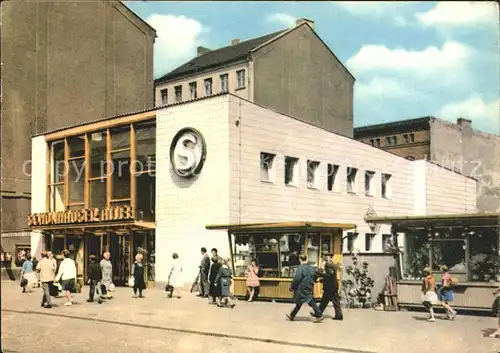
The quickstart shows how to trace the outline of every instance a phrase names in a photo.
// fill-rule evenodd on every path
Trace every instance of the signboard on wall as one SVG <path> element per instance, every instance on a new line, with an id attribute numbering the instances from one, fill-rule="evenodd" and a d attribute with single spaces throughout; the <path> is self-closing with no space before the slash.
<path id="1" fill-rule="evenodd" d="M 170 163 L 175 173 L 181 177 L 186 178 L 190 178 L 200 173 L 203 167 L 206 157 L 206 143 L 201 133 L 197 130 L 193 128 L 183 128 L 173 138 L 170 148 Z"/>
<path id="2" fill-rule="evenodd" d="M 67 224 L 73 224 L 90 223 L 125 220 L 133 219 L 132 207 L 125 205 L 107 208 L 77 209 L 65 211 L 41 213 L 33 214 L 28 217 L 28 224 L 30 227 L 41 226 Z"/>

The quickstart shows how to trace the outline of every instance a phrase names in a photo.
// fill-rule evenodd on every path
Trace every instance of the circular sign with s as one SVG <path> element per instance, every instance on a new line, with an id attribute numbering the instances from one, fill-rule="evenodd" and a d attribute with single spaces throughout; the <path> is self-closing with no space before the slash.
<path id="1" fill-rule="evenodd" d="M 170 148 L 170 162 L 175 173 L 181 177 L 188 178 L 192 177 L 200 173 L 203 167 L 206 157 L 206 144 L 202 135 L 197 129 L 187 127 L 180 130 L 173 138 Z"/>

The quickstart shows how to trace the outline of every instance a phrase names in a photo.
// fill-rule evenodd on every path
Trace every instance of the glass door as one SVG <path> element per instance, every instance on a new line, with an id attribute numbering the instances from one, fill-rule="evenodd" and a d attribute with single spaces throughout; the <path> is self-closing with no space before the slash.
<path id="1" fill-rule="evenodd" d="M 70 235 L 66 237 L 66 247 L 70 254 L 70 258 L 74 260 L 76 265 L 77 271 L 77 280 L 83 283 L 84 271 L 84 245 L 83 236 Z"/>
<path id="2" fill-rule="evenodd" d="M 111 260 L 113 268 L 113 282 L 117 285 L 125 285 L 126 281 L 127 281 L 130 274 L 130 260 L 131 256 L 130 251 L 130 234 L 126 234 L 120 235 L 113 233 L 109 234 L 109 251 L 111 255 Z"/>
<path id="3" fill-rule="evenodd" d="M 87 275 L 87 268 L 89 261 L 89 259 L 90 255 L 94 255 L 97 257 L 97 261 L 100 261 L 102 255 L 101 246 L 101 236 L 100 236 L 93 234 L 87 234 L 86 236 L 85 259 L 84 261 L 85 265 L 85 271 L 84 276 L 86 281 L 88 280 Z"/>

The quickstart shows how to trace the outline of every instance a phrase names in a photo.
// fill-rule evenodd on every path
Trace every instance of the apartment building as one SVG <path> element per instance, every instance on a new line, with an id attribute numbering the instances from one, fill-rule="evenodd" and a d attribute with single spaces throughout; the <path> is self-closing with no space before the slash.
<path id="1" fill-rule="evenodd" d="M 474 178 L 478 180 L 477 189 L 477 206 L 479 212 L 500 212 L 500 136 L 479 131 L 473 129 L 471 120 L 458 118 L 456 123 L 430 116 L 420 118 L 354 128 L 354 139 L 388 151 L 411 160 L 428 160 L 455 171 Z"/>
<path id="2" fill-rule="evenodd" d="M 307 19 L 298 19 L 295 27 L 244 41 L 234 38 L 229 46 L 213 50 L 198 46 L 197 57 L 155 80 L 156 100 L 157 106 L 196 99 L 214 94 L 229 92 L 242 98 L 284 113 L 298 117 L 304 121 L 323 128 L 329 131 L 352 137 L 353 121 L 353 93 L 354 77 L 316 33 L 314 29 L 314 21 Z"/>

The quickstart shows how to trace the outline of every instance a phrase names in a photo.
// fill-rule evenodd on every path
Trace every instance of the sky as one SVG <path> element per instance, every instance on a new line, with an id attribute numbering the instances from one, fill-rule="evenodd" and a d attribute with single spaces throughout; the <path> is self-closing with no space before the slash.
<path id="1" fill-rule="evenodd" d="M 174 2 L 141 1 L 124 3 L 157 30 L 154 59 L 154 76 L 159 77 L 196 56 L 196 49 L 199 45 L 214 49 L 229 45 L 232 38 L 249 39 L 294 26 L 296 18 L 312 18 L 317 33 L 356 78 L 354 93 L 354 126 L 362 126 L 427 116 L 433 116 L 454 122 L 460 117 L 470 119 L 474 129 L 500 135 L 499 84 L 500 80 L 499 35 L 499 9 L 494 2 L 366 2 L 356 1 L 334 2 Z"/>

